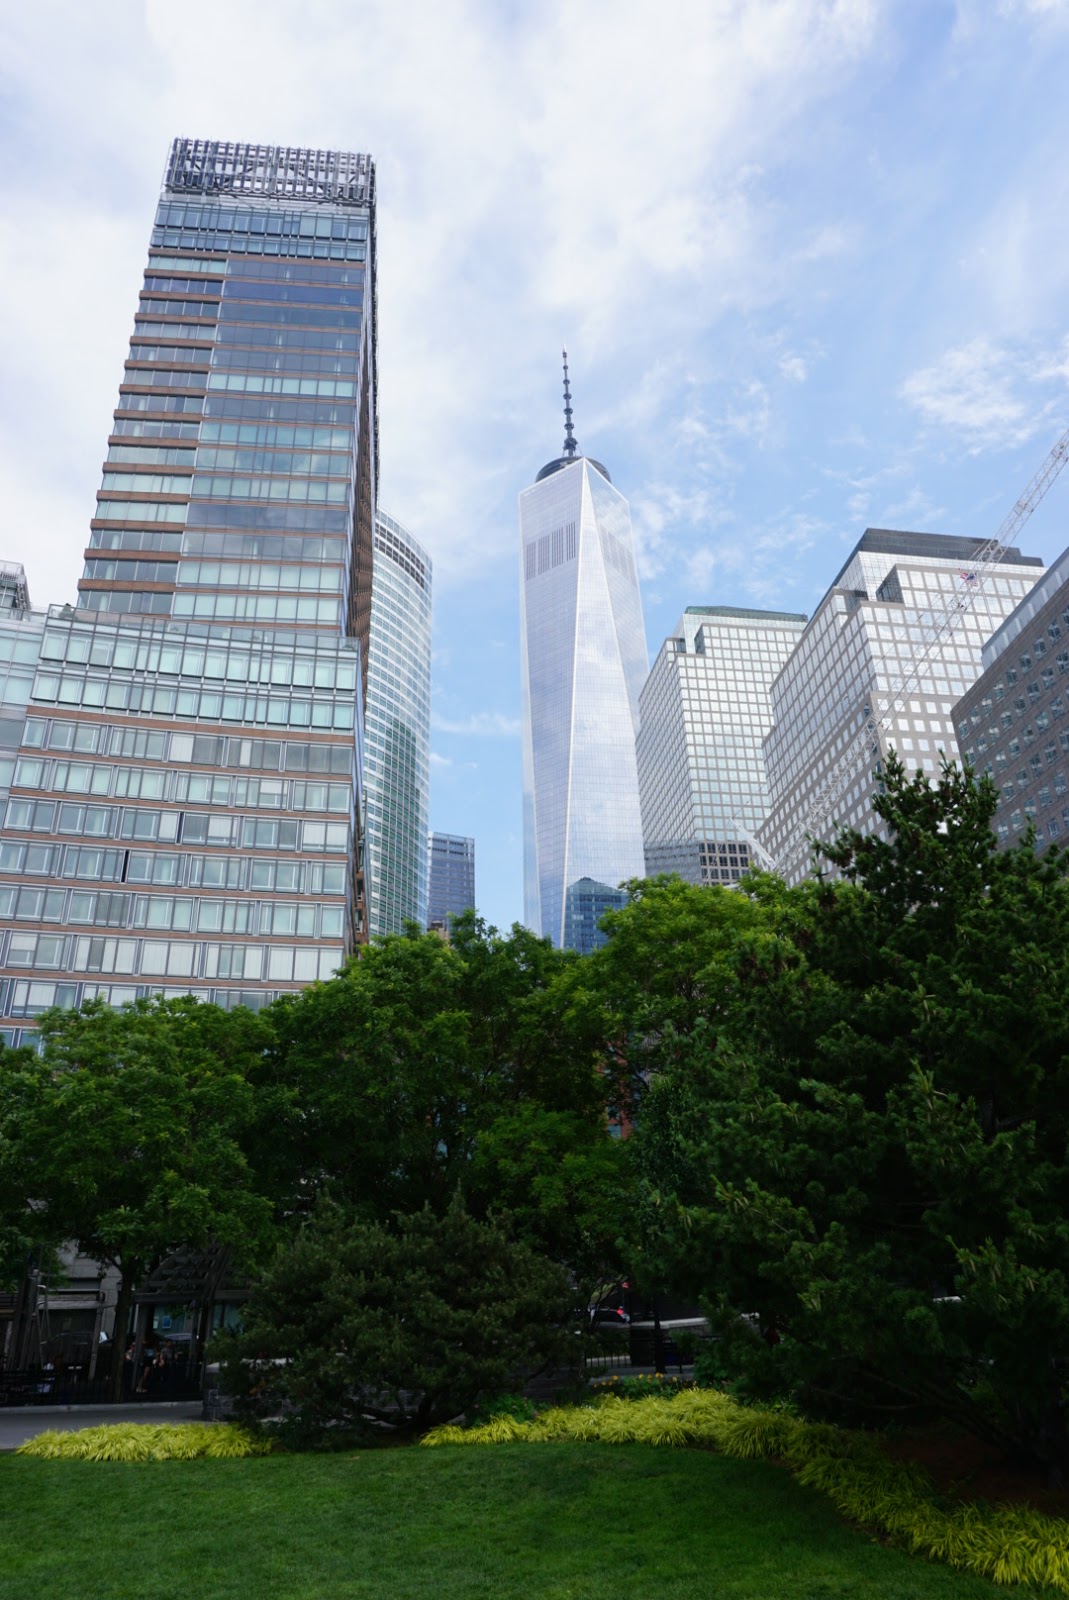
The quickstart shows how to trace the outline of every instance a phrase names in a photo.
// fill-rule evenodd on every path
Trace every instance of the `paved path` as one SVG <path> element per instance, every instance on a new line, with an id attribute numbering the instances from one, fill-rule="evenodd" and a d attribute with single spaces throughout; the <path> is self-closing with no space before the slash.
<path id="1" fill-rule="evenodd" d="M 13 1449 L 26 1440 L 45 1430 L 52 1428 L 68 1431 L 106 1423 L 137 1422 L 177 1422 L 200 1421 L 202 1413 L 201 1402 L 157 1403 L 148 1402 L 127 1406 L 40 1406 L 21 1408 L 0 1408 L 0 1451 Z"/>

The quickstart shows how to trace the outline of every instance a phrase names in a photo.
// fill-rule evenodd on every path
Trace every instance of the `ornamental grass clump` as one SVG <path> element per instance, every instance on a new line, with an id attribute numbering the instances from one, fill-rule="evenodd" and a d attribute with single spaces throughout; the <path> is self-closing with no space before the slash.
<path id="1" fill-rule="evenodd" d="M 74 1431 L 48 1430 L 18 1446 L 17 1454 L 52 1460 L 66 1460 L 138 1462 L 176 1460 L 243 1458 L 268 1453 L 270 1444 L 231 1424 L 154 1424 L 123 1423 L 102 1425 Z"/>
<path id="2" fill-rule="evenodd" d="M 703 1446 L 737 1459 L 782 1461 L 801 1484 L 826 1494 L 843 1517 L 898 1542 L 913 1553 L 1004 1584 L 1044 1585 L 1069 1595 L 1069 1523 L 1042 1515 L 1028 1507 L 945 1503 L 926 1474 L 916 1465 L 886 1458 L 873 1435 L 851 1432 L 823 1423 L 809 1423 L 781 1411 L 749 1409 L 719 1390 L 692 1390 L 634 1400 L 608 1395 L 594 1405 L 555 1407 L 531 1421 L 499 1418 L 484 1426 L 435 1428 L 422 1439 L 423 1446 L 574 1441 L 661 1446 Z"/>

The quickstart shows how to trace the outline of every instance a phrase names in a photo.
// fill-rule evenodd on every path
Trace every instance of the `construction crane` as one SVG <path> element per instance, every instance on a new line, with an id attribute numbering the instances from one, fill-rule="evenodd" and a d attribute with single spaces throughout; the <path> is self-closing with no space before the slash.
<path id="1" fill-rule="evenodd" d="M 758 840 L 752 840 L 763 866 L 785 877 L 801 851 L 807 848 L 812 837 L 829 819 L 841 796 L 872 756 L 879 761 L 882 737 L 893 729 L 893 724 L 905 701 L 919 688 L 934 654 L 947 641 L 1031 516 L 1069 460 L 1069 430 L 1064 432 L 993 537 L 981 546 L 962 570 L 960 586 L 949 593 L 941 610 L 935 612 L 915 655 L 888 690 L 873 694 L 864 709 L 865 723 L 853 740 L 848 743 L 824 779 L 806 815 L 795 826 L 776 861 Z"/>

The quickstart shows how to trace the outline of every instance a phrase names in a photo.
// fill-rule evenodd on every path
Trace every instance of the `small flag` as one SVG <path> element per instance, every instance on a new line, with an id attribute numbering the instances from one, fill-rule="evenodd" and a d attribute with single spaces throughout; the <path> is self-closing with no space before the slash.
<path id="1" fill-rule="evenodd" d="M 975 572 L 965 571 L 961 571 L 959 575 L 963 582 L 970 583 L 976 581 L 976 576 Z"/>

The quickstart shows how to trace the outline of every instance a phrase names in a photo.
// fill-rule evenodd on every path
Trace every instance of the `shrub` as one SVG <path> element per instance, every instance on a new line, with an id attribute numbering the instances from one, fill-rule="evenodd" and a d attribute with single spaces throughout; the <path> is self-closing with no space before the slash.
<path id="1" fill-rule="evenodd" d="M 472 1219 L 458 1196 L 441 1218 L 426 1210 L 396 1217 L 393 1226 L 351 1220 L 333 1208 L 322 1206 L 278 1258 L 244 1309 L 245 1332 L 217 1342 L 227 1384 L 245 1415 L 274 1423 L 281 1417 L 294 1442 L 322 1444 L 334 1437 L 375 1439 L 449 1422 L 498 1396 L 515 1393 L 532 1374 L 578 1363 L 575 1295 L 565 1270 L 512 1240 L 497 1223 Z"/>
<path id="2" fill-rule="evenodd" d="M 227 1424 L 151 1424 L 124 1423 L 102 1425 L 74 1431 L 47 1430 L 19 1446 L 16 1453 L 45 1459 L 138 1462 L 148 1461 L 239 1458 L 265 1454 L 271 1447 L 239 1427 Z"/>

